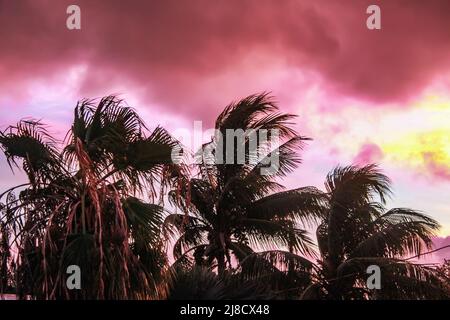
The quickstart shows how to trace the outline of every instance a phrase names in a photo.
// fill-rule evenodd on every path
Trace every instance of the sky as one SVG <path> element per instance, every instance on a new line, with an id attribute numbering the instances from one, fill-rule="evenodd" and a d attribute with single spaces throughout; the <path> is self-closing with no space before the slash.
<path id="1" fill-rule="evenodd" d="M 297 114 L 296 130 L 313 139 L 302 152 L 303 164 L 284 182 L 290 187 L 312 185 L 322 188 L 326 173 L 337 165 L 377 163 L 392 180 L 395 196 L 388 205 L 422 210 L 442 223 L 439 242 L 450 243 L 450 193 L 450 1 L 392 0 L 388 1 L 214 0 L 89 1 L 83 0 L 0 0 L 0 128 L 4 129 L 22 118 L 37 118 L 48 124 L 55 135 L 62 137 L 70 127 L 74 107 L 81 98 L 95 98 L 116 93 L 138 111 L 150 128 L 159 124 L 171 131 L 193 128 L 193 121 L 202 121 L 205 129 L 211 127 L 215 118 L 226 105 L 254 93 L 270 92 L 284 112 Z M 25 179 L 19 171 L 13 174 L 0 154 L 0 191 Z M 366 7 L 375 3 L 381 8 L 381 30 L 368 30 Z M 67 6 L 77 4 L 81 10 L 81 30 L 67 30 Z"/>

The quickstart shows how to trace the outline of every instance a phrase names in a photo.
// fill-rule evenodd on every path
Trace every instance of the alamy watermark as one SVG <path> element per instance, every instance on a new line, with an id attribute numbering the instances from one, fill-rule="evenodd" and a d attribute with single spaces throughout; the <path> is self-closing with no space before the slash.
<path id="1" fill-rule="evenodd" d="M 379 266 L 377 265 L 371 265 L 366 269 L 366 273 L 371 275 L 367 278 L 366 285 L 368 289 L 376 289 L 378 290 L 381 289 L 381 270 Z"/>
<path id="2" fill-rule="evenodd" d="M 66 13 L 69 15 L 66 20 L 66 25 L 67 29 L 72 30 L 80 30 L 81 28 L 81 10 L 79 6 L 77 5 L 69 5 L 66 10 Z"/>
<path id="3" fill-rule="evenodd" d="M 381 28 L 381 10 L 379 6 L 377 5 L 371 5 L 367 7 L 366 12 L 366 13 L 371 15 L 366 19 L 366 25 L 369 30 L 380 30 Z"/>
<path id="4" fill-rule="evenodd" d="M 68 276 L 66 281 L 66 285 L 69 290 L 75 290 L 73 289 L 80 290 L 81 288 L 81 270 L 79 266 L 77 265 L 71 265 L 67 267 L 66 272 L 69 276 Z"/>
<path id="5" fill-rule="evenodd" d="M 67 7 L 66 12 L 68 16 L 66 20 L 66 25 L 67 29 L 72 30 L 81 30 L 81 9 L 79 5 L 72 4 Z M 369 30 L 381 30 L 381 8 L 377 5 L 369 5 L 366 10 L 366 13 L 371 15 L 366 19 L 366 25 Z"/>
<path id="6" fill-rule="evenodd" d="M 279 159 L 280 133 L 278 129 L 251 129 L 247 130 L 239 129 L 226 129 L 223 131 L 216 129 L 211 129 L 203 130 L 202 121 L 194 121 L 193 130 L 182 128 L 178 129 L 173 132 L 173 136 L 180 142 L 182 146 L 173 148 L 171 156 L 174 163 L 178 164 L 184 161 L 190 164 L 219 165 L 222 164 L 245 164 L 258 166 L 261 175 L 272 175 L 279 171 L 280 163 Z M 186 149 L 192 151 L 192 156 L 187 153 Z"/>

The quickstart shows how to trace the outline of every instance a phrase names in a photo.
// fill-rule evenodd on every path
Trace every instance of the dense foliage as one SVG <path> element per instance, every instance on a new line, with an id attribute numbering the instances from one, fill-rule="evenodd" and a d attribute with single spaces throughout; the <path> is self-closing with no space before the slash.
<path id="1" fill-rule="evenodd" d="M 0 146 L 11 168 L 24 170 L 29 180 L 0 194 L 0 293 L 14 293 L 20 298 L 57 299 L 388 299 L 450 298 L 448 267 L 432 268 L 406 260 L 409 255 L 418 256 L 430 248 L 439 224 L 424 213 L 406 208 L 386 209 L 386 200 L 391 194 L 390 181 L 376 165 L 337 167 L 327 175 L 324 192 L 315 187 L 285 188 L 280 181 L 300 164 L 299 152 L 307 139 L 293 129 L 294 115 L 282 113 L 270 97 L 262 93 L 228 105 L 217 119 L 215 127 L 221 138 L 215 136 L 195 154 L 202 156 L 207 148 L 228 145 L 226 131 L 230 129 L 251 132 L 277 130 L 280 139 L 276 146 L 262 139 L 257 141 L 258 159 L 253 161 L 249 138 L 233 141 L 233 148 L 224 148 L 225 155 L 244 149 L 245 163 L 219 163 L 203 158 L 194 165 L 172 162 L 172 150 L 183 147 L 160 126 L 150 131 L 135 111 L 112 95 L 98 101 L 83 100 L 75 107 L 73 124 L 64 141 L 58 141 L 48 133 L 46 126 L 36 120 L 23 120 L 0 133 Z M 370 290 L 365 285 L 368 265 L 378 265 L 383 273 L 381 290 Z M 68 291 L 66 268 L 77 264 L 82 271 L 82 289 Z M 277 170 L 260 173 L 274 154 L 280 160 Z M 310 235 L 317 229 L 315 238 Z"/>

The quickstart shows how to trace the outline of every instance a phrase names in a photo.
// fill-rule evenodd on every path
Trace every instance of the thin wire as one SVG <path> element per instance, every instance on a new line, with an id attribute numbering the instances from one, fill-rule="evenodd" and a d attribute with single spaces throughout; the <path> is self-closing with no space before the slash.
<path id="1" fill-rule="evenodd" d="M 450 248 L 450 245 L 447 245 L 442 247 L 423 253 L 421 253 L 417 255 L 404 259 L 402 260 L 406 261 L 416 258 L 421 257 L 419 256 L 430 254 L 438 251 L 443 249 Z"/>

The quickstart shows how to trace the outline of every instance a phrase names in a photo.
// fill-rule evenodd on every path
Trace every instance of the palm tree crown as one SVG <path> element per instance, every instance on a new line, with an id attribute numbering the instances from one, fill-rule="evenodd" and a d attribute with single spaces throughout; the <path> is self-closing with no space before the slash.
<path id="1" fill-rule="evenodd" d="M 386 200 L 391 194 L 390 181 L 374 164 L 362 167 L 350 166 L 336 168 L 328 174 L 325 185 L 327 190 L 326 214 L 317 230 L 317 237 L 321 258 L 320 262 L 321 270 L 318 283 L 312 284 L 304 294 L 303 298 L 326 297 L 335 299 L 352 298 L 362 298 L 366 296 L 390 298 L 403 298 L 426 297 L 445 294 L 439 278 L 429 269 L 409 263 L 404 259 L 405 255 L 420 255 L 424 249 L 431 248 L 433 236 L 440 226 L 437 222 L 423 213 L 406 208 L 385 209 Z M 367 278 L 366 270 L 369 265 L 378 265 L 382 272 L 382 289 L 371 293 L 366 287 L 365 282 Z"/>
<path id="2" fill-rule="evenodd" d="M 248 132 L 260 130 L 278 130 L 280 137 L 280 143 L 270 149 L 268 144 L 259 141 L 258 150 L 267 150 L 259 157 L 259 161 L 240 163 L 217 163 L 205 162 L 196 166 L 194 176 L 188 180 L 190 188 L 181 190 L 182 196 L 178 197 L 180 190 L 173 190 L 169 195 L 173 203 L 190 214 L 174 214 L 167 217 L 165 224 L 175 229 L 179 234 L 173 247 L 174 256 L 179 263 L 195 263 L 202 266 L 217 267 L 219 275 L 224 275 L 226 271 L 238 266 L 244 271 L 254 271 L 255 264 L 273 273 L 290 265 L 305 270 L 311 268 L 311 262 L 295 254 L 313 254 L 313 242 L 302 226 L 320 215 L 320 202 L 316 196 L 320 191 L 312 187 L 287 190 L 276 181 L 292 171 L 301 162 L 297 152 L 308 139 L 297 134 L 293 129 L 291 123 L 293 115 L 280 113 L 272 99 L 265 94 L 248 97 L 225 108 L 216 120 L 216 128 L 221 134 L 222 141 L 214 139 L 203 147 L 227 145 L 226 129 L 241 129 Z M 240 147 L 245 151 L 245 159 L 251 158 L 248 135 L 245 139 L 236 142 L 233 149 L 225 148 L 223 157 L 235 154 Z M 279 158 L 279 166 L 277 170 L 265 175 L 260 173 L 260 169 L 266 165 L 265 159 L 276 153 Z M 262 248 L 263 252 L 254 253 Z"/>
<path id="3" fill-rule="evenodd" d="M 74 122 L 67 136 L 67 144 L 62 150 L 40 122 L 32 121 L 22 121 L 16 126 L 9 128 L 0 135 L 0 144 L 10 164 L 19 166 L 21 161 L 23 169 L 28 175 L 29 183 L 16 200 L 12 195 L 3 209 L 10 233 L 14 234 L 14 245 L 19 248 L 19 281 L 16 285 L 20 293 L 47 298 L 141 298 L 163 296 L 165 288 L 160 286 L 166 263 L 160 232 L 164 209 L 160 206 L 144 202 L 135 197 L 146 189 L 154 197 L 154 182 L 169 183 L 181 168 L 171 164 L 171 150 L 177 144 L 164 129 L 158 127 L 150 135 L 146 135 L 146 127 L 133 109 L 123 105 L 122 101 L 111 95 L 100 100 L 97 106 L 87 100 L 80 102 L 75 109 Z M 79 292 L 68 292 L 65 282 L 65 270 L 68 265 L 78 265 L 83 272 L 84 286 Z"/>

